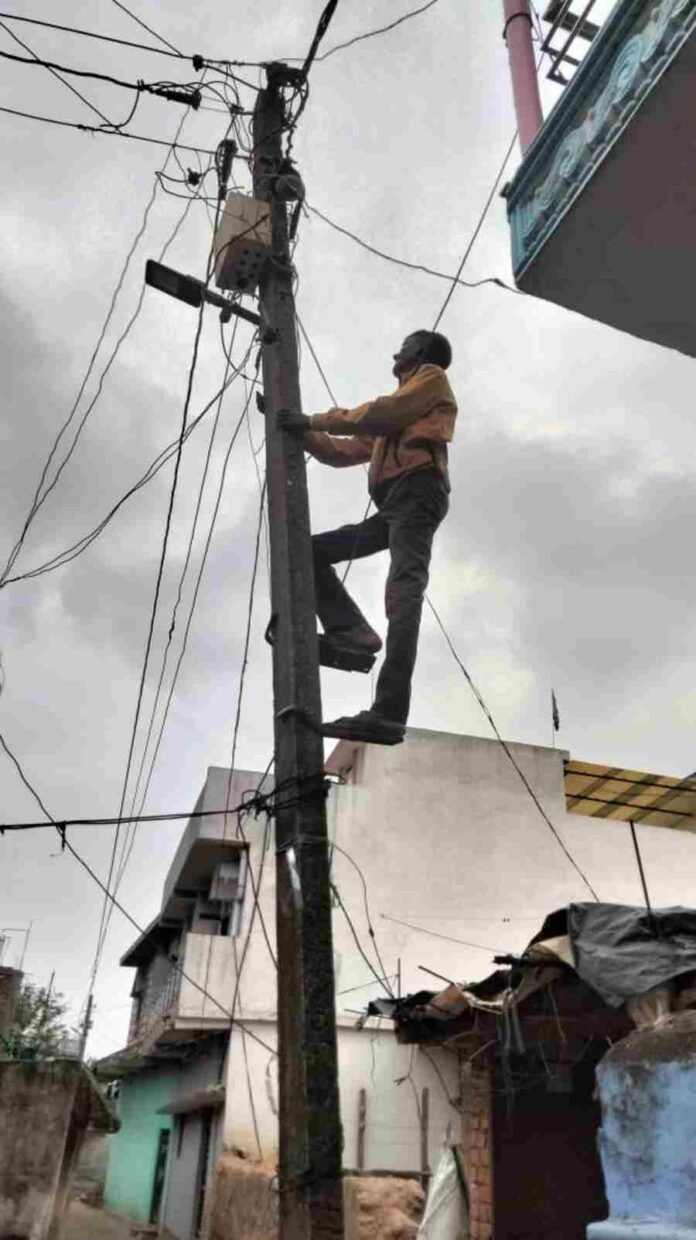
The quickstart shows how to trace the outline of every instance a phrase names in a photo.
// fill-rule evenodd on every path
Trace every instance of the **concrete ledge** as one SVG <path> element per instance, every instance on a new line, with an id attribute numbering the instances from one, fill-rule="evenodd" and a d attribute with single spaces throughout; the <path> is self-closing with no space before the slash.
<path id="1" fill-rule="evenodd" d="M 668 1220 L 656 1221 L 646 1221 L 626 1219 L 608 1219 L 604 1221 L 589 1224 L 587 1228 L 587 1240 L 696 1240 L 696 1228 L 683 1226 Z"/>

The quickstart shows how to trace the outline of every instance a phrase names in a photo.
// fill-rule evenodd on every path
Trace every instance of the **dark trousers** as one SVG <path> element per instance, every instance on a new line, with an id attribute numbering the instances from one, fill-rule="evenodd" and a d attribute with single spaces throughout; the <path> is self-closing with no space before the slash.
<path id="1" fill-rule="evenodd" d="M 406 723 L 409 711 L 412 677 L 415 665 L 423 600 L 429 577 L 429 567 L 434 533 L 448 511 L 447 491 L 439 471 L 433 468 L 403 475 L 388 483 L 377 499 L 378 511 L 364 521 L 313 536 L 314 566 L 317 614 L 325 630 L 365 623 L 365 618 L 344 587 L 332 565 L 361 558 L 389 549 L 390 564 L 385 593 L 385 607 L 388 624 L 385 658 L 377 681 L 374 709 L 390 720 Z"/>

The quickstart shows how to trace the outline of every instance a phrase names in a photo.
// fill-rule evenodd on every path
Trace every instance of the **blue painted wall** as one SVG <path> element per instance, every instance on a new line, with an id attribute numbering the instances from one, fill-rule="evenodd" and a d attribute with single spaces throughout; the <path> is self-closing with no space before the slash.
<path id="1" fill-rule="evenodd" d="M 156 1113 L 180 1091 L 181 1074 L 174 1069 L 156 1069 L 122 1080 L 118 1102 L 118 1112 L 122 1127 L 111 1142 L 104 1196 L 106 1208 L 143 1222 L 149 1221 L 160 1129 L 171 1128 L 171 1117 Z"/>
<path id="2" fill-rule="evenodd" d="M 609 1208 L 609 1220 L 588 1227 L 589 1240 L 612 1240 L 641 1232 L 663 1236 L 696 1235 L 696 1013 L 690 1012 L 673 1016 L 667 1025 L 631 1034 L 608 1052 L 596 1071 L 603 1115 L 599 1143 Z"/>

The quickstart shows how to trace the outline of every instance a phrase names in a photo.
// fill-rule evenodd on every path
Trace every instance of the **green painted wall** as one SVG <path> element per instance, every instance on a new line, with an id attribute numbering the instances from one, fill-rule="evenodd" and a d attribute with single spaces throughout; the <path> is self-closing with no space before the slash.
<path id="1" fill-rule="evenodd" d="M 107 1208 L 143 1222 L 149 1221 L 160 1128 L 171 1128 L 170 1116 L 156 1114 L 160 1108 L 171 1101 L 176 1092 L 180 1091 L 180 1073 L 165 1069 L 155 1069 L 122 1080 L 118 1102 L 118 1112 L 122 1129 L 112 1137 L 105 1187 L 104 1201 Z"/>

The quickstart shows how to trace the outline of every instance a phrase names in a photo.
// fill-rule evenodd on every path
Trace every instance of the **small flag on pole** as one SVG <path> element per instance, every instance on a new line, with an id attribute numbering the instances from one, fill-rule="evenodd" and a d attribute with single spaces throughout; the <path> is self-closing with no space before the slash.
<path id="1" fill-rule="evenodd" d="M 552 716 L 553 728 L 555 732 L 558 732 L 560 728 L 560 718 L 556 696 L 554 691 L 552 690 L 551 696 L 552 710 Z"/>

